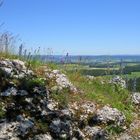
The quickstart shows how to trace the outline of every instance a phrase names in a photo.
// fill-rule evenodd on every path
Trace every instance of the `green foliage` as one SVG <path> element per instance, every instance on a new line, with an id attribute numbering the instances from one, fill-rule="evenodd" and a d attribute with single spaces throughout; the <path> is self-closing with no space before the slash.
<path id="1" fill-rule="evenodd" d="M 62 108 L 66 108 L 68 106 L 69 100 L 69 92 L 70 94 L 69 89 L 66 88 L 60 91 L 59 90 L 57 91 L 53 91 L 55 92 L 51 93 L 51 97 L 59 103 L 59 107 Z"/>
<path id="2" fill-rule="evenodd" d="M 45 86 L 45 80 L 42 78 L 28 78 L 30 79 L 26 78 L 24 80 L 23 78 L 20 82 L 20 84 L 21 88 L 25 89 L 29 91 L 34 87 L 37 86 L 37 87 L 40 86 Z"/>
<path id="3" fill-rule="evenodd" d="M 52 62 L 48 62 L 47 65 L 50 69 L 55 70 L 53 69 L 58 69 L 58 67 L 56 63 Z"/>
<path id="4" fill-rule="evenodd" d="M 117 134 L 117 135 L 123 132 L 124 130 L 121 126 L 115 125 L 110 125 L 106 127 L 106 131 L 110 134 L 113 135 Z"/>
<path id="5" fill-rule="evenodd" d="M 124 71 L 125 74 L 130 74 L 132 72 L 139 72 L 140 70 L 140 65 L 138 64 L 136 65 L 130 66 L 126 66 L 123 71 Z"/>
<path id="6" fill-rule="evenodd" d="M 2 108 L 2 104 L 0 102 L 0 119 L 4 118 L 6 114 L 5 113 L 3 109 Z"/>
<path id="7" fill-rule="evenodd" d="M 31 69 L 35 69 L 43 65 L 43 63 L 39 60 L 27 60 L 27 66 Z"/>
<path id="8" fill-rule="evenodd" d="M 48 129 L 48 124 L 45 122 L 41 120 L 37 120 L 36 122 L 36 126 L 38 130 L 40 133 L 44 133 L 48 132 L 49 128 Z"/>
<path id="9" fill-rule="evenodd" d="M 83 75 L 87 75 L 98 76 L 111 75 L 115 74 L 119 74 L 121 72 L 119 70 L 107 69 L 82 69 L 81 72 Z"/>
<path id="10" fill-rule="evenodd" d="M 18 57 L 18 56 L 10 53 L 6 53 L 0 52 L 0 59 L 17 59 Z"/>
<path id="11" fill-rule="evenodd" d="M 102 106 L 102 105 L 106 105 L 108 104 L 115 108 L 116 108 L 124 113 L 127 119 L 127 123 L 128 121 L 130 123 L 132 119 L 132 113 L 134 109 L 134 108 L 132 104 L 131 99 L 130 100 L 131 95 L 128 90 L 124 89 L 123 90 L 120 86 L 109 84 L 109 83 L 106 78 L 100 77 L 97 78 L 97 77 L 92 80 L 90 80 L 85 77 L 80 75 L 80 73 L 68 73 L 71 80 L 77 87 L 83 91 L 84 91 L 84 97 L 82 95 L 82 98 L 85 98 L 87 100 L 91 100 L 96 102 Z"/>

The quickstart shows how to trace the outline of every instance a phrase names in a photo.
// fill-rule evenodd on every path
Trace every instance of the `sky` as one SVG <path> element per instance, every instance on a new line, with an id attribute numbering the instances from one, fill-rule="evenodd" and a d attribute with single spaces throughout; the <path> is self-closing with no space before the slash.
<path id="1" fill-rule="evenodd" d="M 62 55 L 68 52 L 69 54 L 74 55 L 103 55 L 126 54 L 140 54 L 140 0 L 5 0 L 1 8 L 0 6 L 0 22 L 5 24 L 0 28 L 1 31 L 9 31 L 15 35 L 19 35 L 19 39 L 20 38 L 24 44 L 25 48 L 32 49 L 32 50 L 41 47 L 41 54 L 46 54 L 48 49 L 46 48 L 52 48 L 54 54 L 58 54 Z"/>

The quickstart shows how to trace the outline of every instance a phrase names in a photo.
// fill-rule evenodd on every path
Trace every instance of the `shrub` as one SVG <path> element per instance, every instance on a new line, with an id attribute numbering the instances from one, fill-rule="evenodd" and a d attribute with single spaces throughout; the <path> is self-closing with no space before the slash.
<path id="1" fill-rule="evenodd" d="M 5 112 L 2 108 L 2 104 L 0 104 L 0 119 L 4 118 L 6 114 L 5 113 Z"/>
<path id="2" fill-rule="evenodd" d="M 113 135 L 117 134 L 117 135 L 123 132 L 124 130 L 121 126 L 115 125 L 110 125 L 106 127 L 106 131 L 110 134 Z"/>
<path id="3" fill-rule="evenodd" d="M 48 123 L 45 122 L 41 120 L 37 120 L 36 123 L 36 127 L 39 133 L 44 133 L 48 132 L 49 128 L 48 130 Z"/>
<path id="4" fill-rule="evenodd" d="M 37 87 L 41 86 L 45 86 L 45 80 L 41 78 L 29 78 L 31 79 L 26 78 L 24 80 L 23 78 L 20 82 L 20 85 L 22 89 L 29 91 L 31 91 L 33 87 L 37 86 Z"/>
<path id="5" fill-rule="evenodd" d="M 69 89 L 66 88 L 60 91 L 58 91 L 51 93 L 51 97 L 59 103 L 59 107 L 62 108 L 67 108 L 69 101 L 69 92 L 70 94 Z"/>

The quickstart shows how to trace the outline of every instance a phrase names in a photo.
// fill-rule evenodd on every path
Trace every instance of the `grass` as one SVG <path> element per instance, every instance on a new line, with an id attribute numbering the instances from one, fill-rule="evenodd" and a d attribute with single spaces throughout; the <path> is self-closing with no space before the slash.
<path id="1" fill-rule="evenodd" d="M 125 130 L 123 128 L 119 126 L 110 125 L 106 127 L 106 131 L 111 135 L 119 134 Z"/>
<path id="2" fill-rule="evenodd" d="M 96 77 L 95 79 L 91 80 L 86 79 L 85 77 L 81 75 L 80 70 L 81 68 L 82 70 L 83 66 L 75 65 L 70 65 L 62 66 L 62 68 L 60 64 L 58 67 L 55 63 L 48 63 L 47 65 L 49 68 L 54 69 L 60 68 L 62 71 L 66 71 L 68 73 L 67 74 L 74 85 L 76 85 L 76 87 L 84 92 L 84 94 L 75 96 L 74 98 L 76 101 L 76 97 L 79 101 L 79 98 L 96 102 L 100 105 L 102 106 L 108 104 L 115 108 L 119 109 L 121 111 L 126 115 L 127 121 L 127 122 L 131 122 L 132 118 L 132 113 L 134 109 L 130 99 L 130 94 L 127 90 L 123 89 L 118 86 L 116 86 L 112 85 L 107 82 L 107 78 L 101 77 Z M 68 97 L 73 95 L 69 95 L 67 90 L 66 90 L 59 93 L 52 93 L 52 97 L 63 105 L 66 106 L 67 106 L 68 102 L 70 101 L 67 99 L 72 97 Z M 41 61 L 37 60 L 26 60 L 27 62 L 28 67 L 32 69 L 37 69 L 43 65 L 44 65 Z M 32 84 L 43 84 L 44 86 L 44 81 L 43 81 L 40 79 L 35 79 L 31 81 L 29 80 L 27 84 L 28 87 L 32 86 Z M 18 58 L 18 57 L 13 55 L 7 54 L 2 54 L 1 57 L 6 58 Z M 133 76 L 139 76 L 140 74 L 140 73 L 132 73 Z M 77 70 L 73 72 L 71 71 L 69 71 L 69 69 L 73 69 L 76 68 Z"/>
<path id="3" fill-rule="evenodd" d="M 56 101 L 59 103 L 59 108 L 63 108 L 63 109 L 68 107 L 68 105 L 70 96 L 69 92 L 70 94 L 69 89 L 66 88 L 61 91 L 56 91 L 52 93 L 51 92 L 51 97 Z"/>
<path id="4" fill-rule="evenodd" d="M 48 129 L 48 124 L 47 123 L 40 120 L 36 120 L 36 126 L 39 131 L 40 129 L 40 133 L 44 133 L 44 135 L 47 131 L 48 133 L 49 127 Z"/>
<path id="5" fill-rule="evenodd" d="M 0 52 L 0 59 L 17 59 L 18 57 L 18 56 L 10 53 L 6 53 Z"/>
<path id="6" fill-rule="evenodd" d="M 55 69 L 59 69 L 57 64 L 53 62 L 48 62 L 47 65 L 47 67 L 53 70 Z"/>
<path id="7" fill-rule="evenodd" d="M 82 94 L 82 98 L 86 99 L 87 100 L 93 101 L 97 103 L 102 106 L 109 104 L 111 106 L 115 108 L 116 108 L 124 113 L 127 119 L 127 122 L 130 123 L 133 117 L 132 118 L 132 113 L 134 109 L 132 103 L 131 104 L 130 93 L 126 89 L 122 89 L 121 87 L 109 84 L 106 79 L 105 79 L 102 77 L 98 77 L 92 80 L 89 80 L 83 76 L 79 75 L 81 74 L 77 72 L 78 73 L 68 73 L 69 77 L 74 84 L 75 84 L 77 88 L 82 89 L 80 90 L 84 91 L 84 97 Z"/>
<path id="8" fill-rule="evenodd" d="M 124 74 L 125 78 L 127 76 L 129 78 L 139 78 L 140 76 L 140 72 L 131 72 L 131 74 L 125 75 Z"/>
<path id="9" fill-rule="evenodd" d="M 5 117 L 5 113 L 3 109 L 2 108 L 2 104 L 0 102 L 0 119 L 4 118 Z"/>
<path id="10" fill-rule="evenodd" d="M 39 60 L 27 60 L 27 64 L 29 68 L 34 69 L 35 69 L 43 65 L 43 64 L 44 63 Z M 24 59 L 23 58 L 23 60 L 24 60 Z"/>

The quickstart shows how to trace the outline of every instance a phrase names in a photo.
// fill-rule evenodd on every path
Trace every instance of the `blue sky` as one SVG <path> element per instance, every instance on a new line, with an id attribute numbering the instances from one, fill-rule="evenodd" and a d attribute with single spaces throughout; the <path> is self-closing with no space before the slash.
<path id="1" fill-rule="evenodd" d="M 3 5 L 0 9 L 0 21 L 5 23 L 1 30 L 7 30 L 15 34 L 15 35 L 19 34 L 24 43 L 26 47 L 31 48 L 37 48 L 40 46 L 42 49 L 42 53 L 46 53 L 47 48 L 52 48 L 55 54 L 64 54 L 67 52 L 74 55 L 79 54 L 87 54 L 91 55 L 106 54 L 140 54 L 140 0 L 5 0 Z"/>

